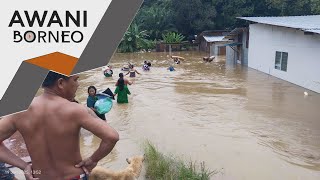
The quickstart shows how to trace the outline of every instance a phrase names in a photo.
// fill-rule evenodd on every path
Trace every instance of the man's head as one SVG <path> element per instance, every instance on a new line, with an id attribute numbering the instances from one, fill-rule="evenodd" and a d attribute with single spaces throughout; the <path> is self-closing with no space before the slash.
<path id="1" fill-rule="evenodd" d="M 79 75 L 75 75 L 68 77 L 64 75 L 56 73 L 56 72 L 49 71 L 49 72 L 42 84 L 43 89 L 44 88 L 47 88 L 53 90 L 61 96 L 66 99 L 70 100 L 70 101 L 74 100 L 75 94 L 79 85 L 78 82 Z"/>

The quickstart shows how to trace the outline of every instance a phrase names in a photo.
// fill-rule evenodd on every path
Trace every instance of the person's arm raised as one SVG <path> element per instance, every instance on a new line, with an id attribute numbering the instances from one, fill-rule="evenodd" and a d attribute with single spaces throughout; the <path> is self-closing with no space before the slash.
<path id="1" fill-rule="evenodd" d="M 86 168 L 90 171 L 96 166 L 97 162 L 109 154 L 119 139 L 119 135 L 117 131 L 115 130 L 104 121 L 100 119 L 92 117 L 85 108 L 79 106 L 79 110 L 75 113 L 75 117 L 78 121 L 80 126 L 87 130 L 91 132 L 102 140 L 99 147 L 98 148 L 89 158 L 84 160 L 77 165 L 75 166 L 78 167 L 85 166 L 85 169 Z"/>
<path id="2" fill-rule="evenodd" d="M 136 73 L 140 75 L 142 73 L 139 73 L 136 69 L 135 71 Z"/>

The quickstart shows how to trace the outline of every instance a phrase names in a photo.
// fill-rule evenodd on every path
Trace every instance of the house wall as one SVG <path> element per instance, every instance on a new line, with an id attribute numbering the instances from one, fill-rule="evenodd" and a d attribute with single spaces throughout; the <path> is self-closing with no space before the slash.
<path id="1" fill-rule="evenodd" d="M 202 37 L 201 36 L 200 47 L 200 51 L 210 52 L 209 51 L 208 42 Z"/>
<path id="2" fill-rule="evenodd" d="M 241 43 L 242 41 L 241 50 L 241 61 L 242 65 L 247 66 L 248 66 L 248 47 L 246 45 L 247 41 L 249 41 L 248 36 L 247 38 L 248 34 L 248 30 L 247 30 L 243 32 L 242 35 L 242 39 Z"/>
<path id="3" fill-rule="evenodd" d="M 249 40 L 248 31 L 248 29 L 246 29 L 246 30 L 236 36 L 234 36 L 234 42 L 240 42 L 243 44 L 239 46 L 234 46 L 232 47 L 238 51 L 234 51 L 231 47 L 227 46 L 226 51 L 226 61 L 228 61 L 228 63 L 235 62 L 233 63 L 237 63 L 237 60 L 239 60 L 243 66 L 248 66 L 248 48 L 246 45 Z"/>
<path id="4" fill-rule="evenodd" d="M 220 41 L 222 42 L 215 42 L 211 44 L 210 51 L 210 56 L 226 55 L 226 49 L 223 45 L 228 42 L 226 42 Z"/>
<path id="5" fill-rule="evenodd" d="M 256 23 L 258 24 L 251 24 L 250 29 L 248 61 L 248 66 L 252 68 L 274 76 L 311 90 L 320 93 L 320 38 L 320 34 L 308 35 L 304 35 L 303 31 L 289 28 L 267 25 Z M 275 57 L 276 51 L 284 52 L 288 52 L 287 72 L 275 69 Z"/>
<path id="6" fill-rule="evenodd" d="M 229 46 L 227 46 L 226 49 L 226 64 L 235 64 L 236 62 L 236 54 L 235 54 L 236 52 Z"/>
<path id="7" fill-rule="evenodd" d="M 215 43 L 211 43 L 210 49 L 209 56 L 214 56 L 212 55 L 216 56 L 216 52 L 217 52 L 216 48 Z"/>

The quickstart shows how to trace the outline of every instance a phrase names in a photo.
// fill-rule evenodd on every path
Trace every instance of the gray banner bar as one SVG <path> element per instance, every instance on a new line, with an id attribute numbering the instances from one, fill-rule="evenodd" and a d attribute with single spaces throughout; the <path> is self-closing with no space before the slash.
<path id="1" fill-rule="evenodd" d="M 40 86 L 48 73 L 48 70 L 42 68 L 26 62 L 22 62 L 18 70 L 6 91 L 0 102 L 0 117 L 10 114 L 25 110 L 28 108 Z"/>
<path id="2" fill-rule="evenodd" d="M 106 12 L 100 22 L 98 26 L 92 36 L 73 71 L 71 74 L 76 74 L 85 71 L 93 69 L 106 65 L 110 60 L 114 52 L 117 48 L 124 34 L 131 23 L 132 20 L 142 4 L 143 0 L 112 0 Z"/>

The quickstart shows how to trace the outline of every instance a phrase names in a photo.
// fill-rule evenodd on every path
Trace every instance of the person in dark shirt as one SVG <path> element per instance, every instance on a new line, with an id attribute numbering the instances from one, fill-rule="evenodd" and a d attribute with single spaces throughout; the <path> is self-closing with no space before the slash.
<path id="1" fill-rule="evenodd" d="M 126 75 L 130 74 L 129 77 L 135 77 L 137 72 L 137 74 L 141 74 L 133 67 L 135 66 L 131 64 L 129 68 L 130 68 L 130 69 Z"/>
<path id="2" fill-rule="evenodd" d="M 93 86 L 89 86 L 88 89 L 87 107 L 88 107 L 93 110 L 100 119 L 105 120 L 106 120 L 105 115 L 103 114 L 99 114 L 95 108 L 94 107 L 95 102 L 99 99 L 97 97 L 96 95 L 97 89 Z"/>

